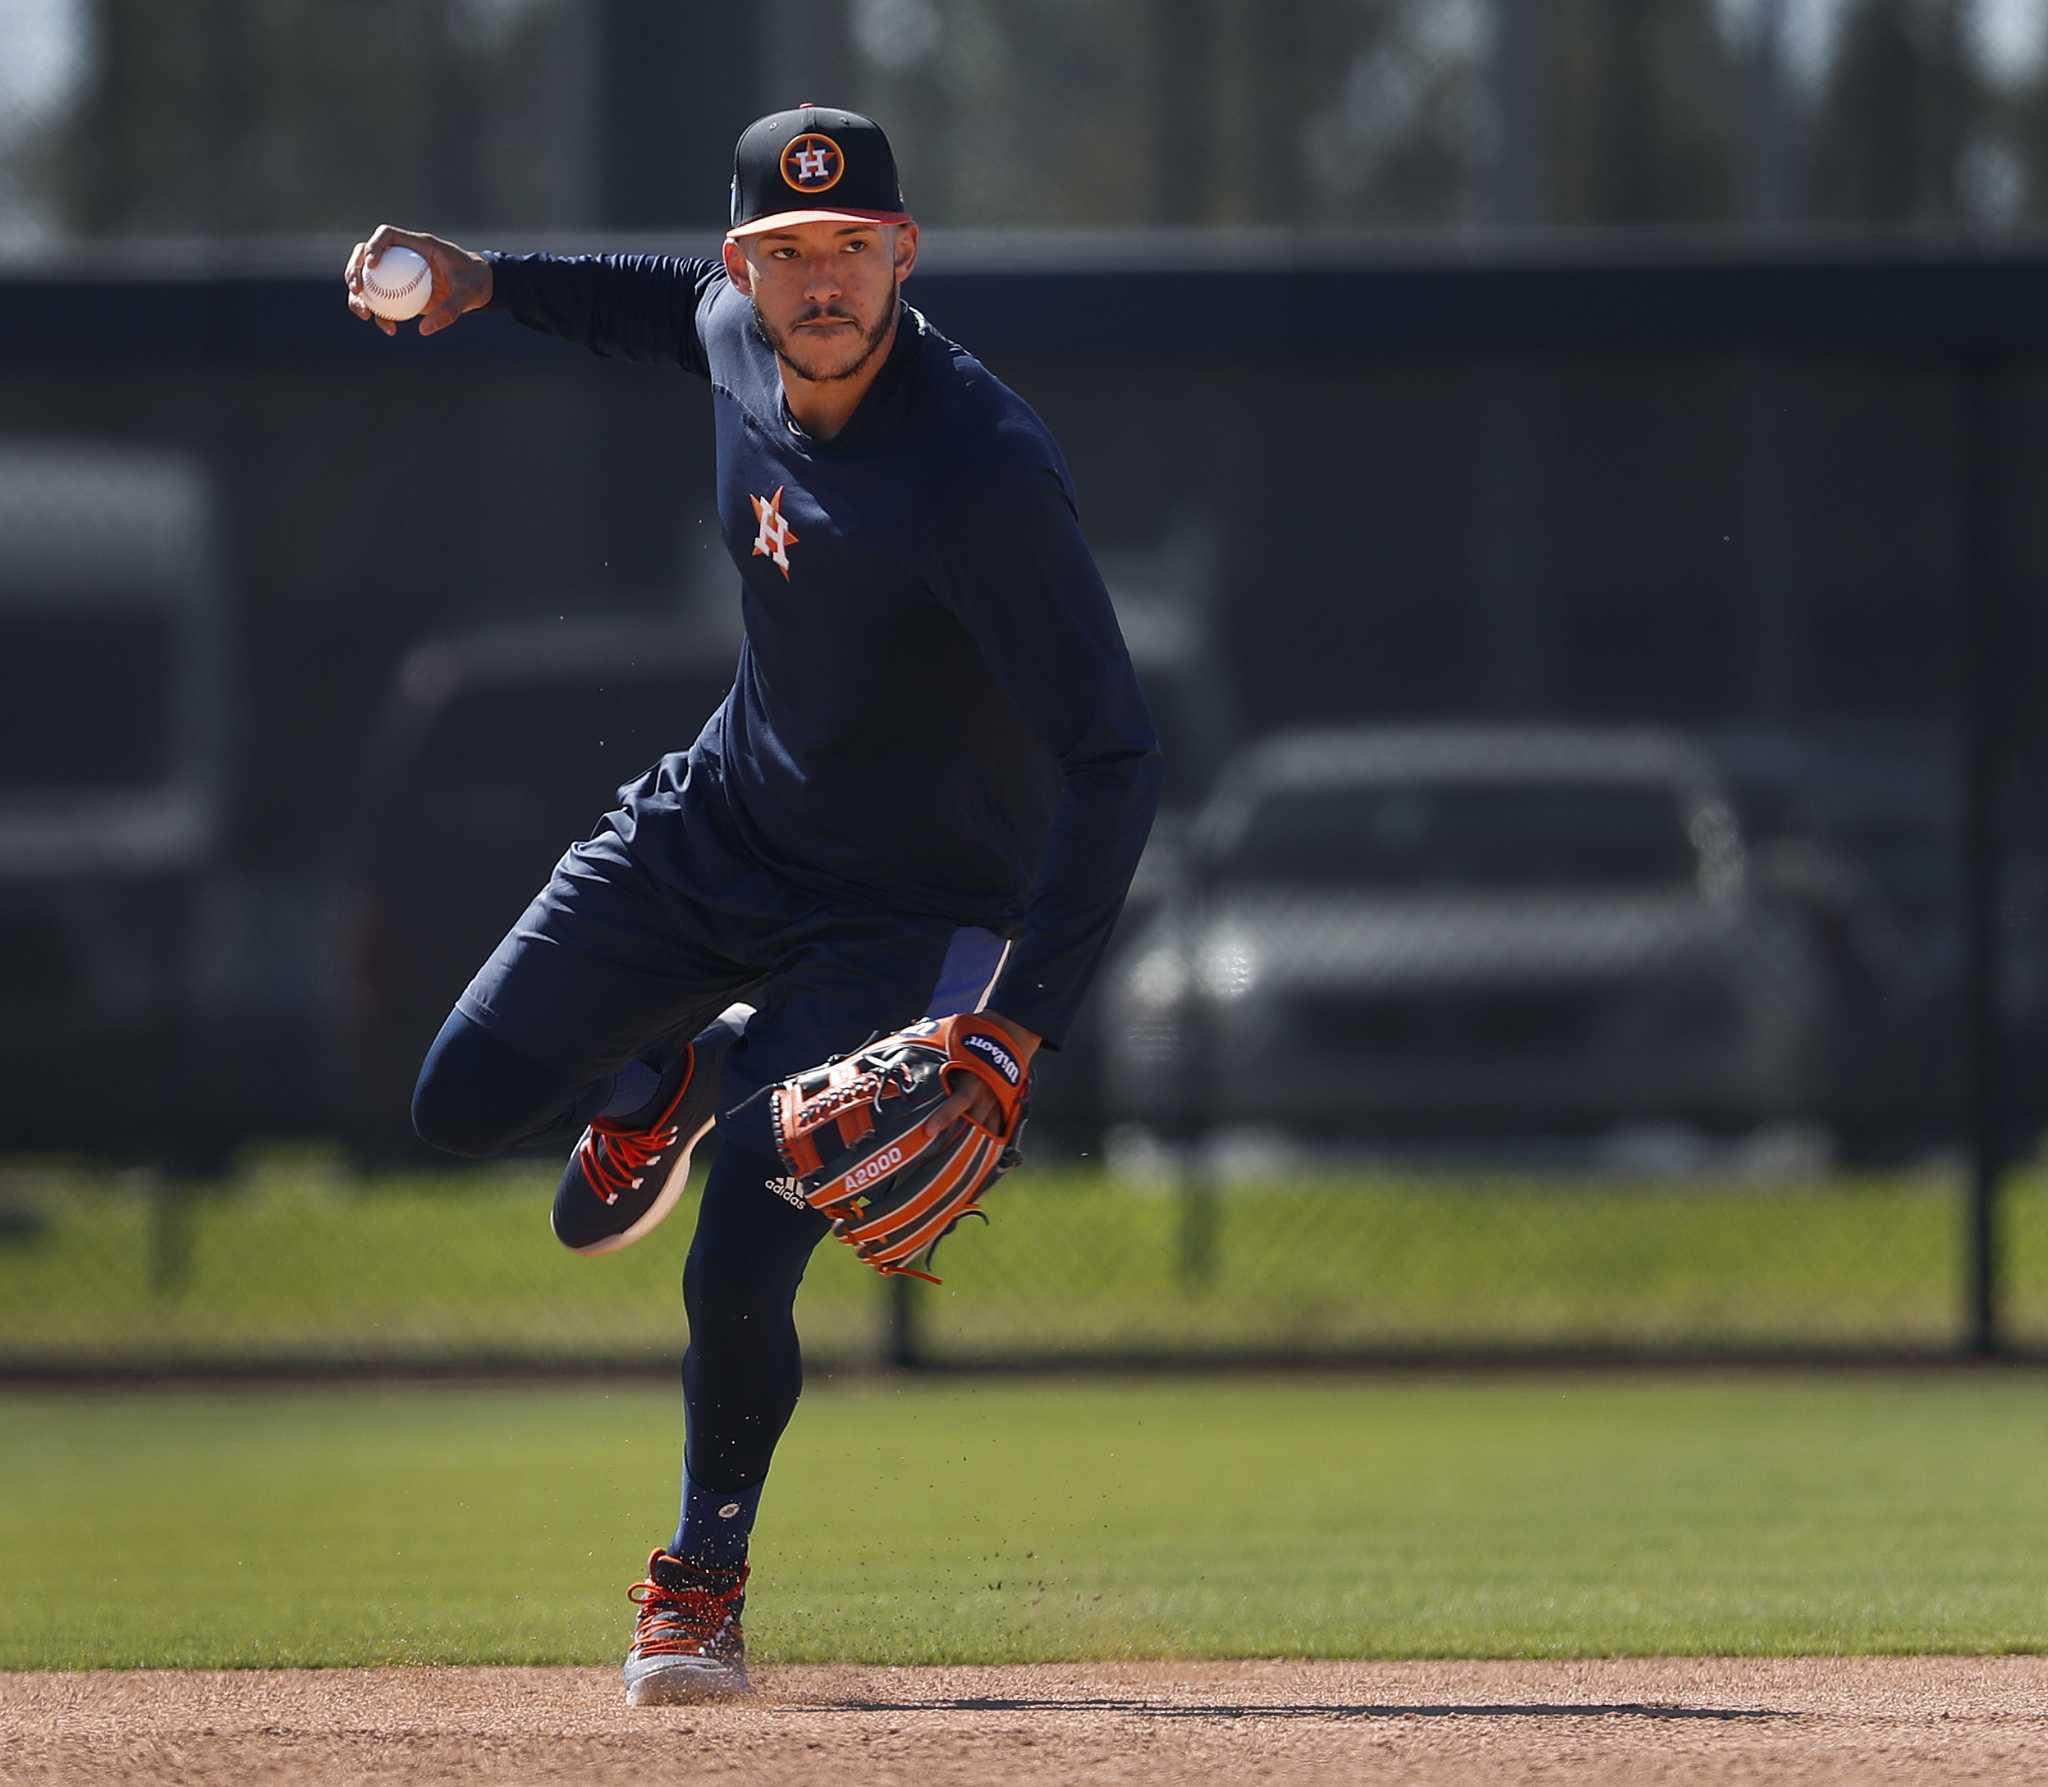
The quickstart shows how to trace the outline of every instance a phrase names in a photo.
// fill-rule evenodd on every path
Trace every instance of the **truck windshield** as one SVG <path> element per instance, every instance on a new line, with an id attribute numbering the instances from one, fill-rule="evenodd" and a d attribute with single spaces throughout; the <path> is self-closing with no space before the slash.
<path id="1" fill-rule="evenodd" d="M 1701 860 L 1685 828 L 1685 807 L 1673 788 L 1651 782 L 1457 781 L 1341 785 L 1276 790 L 1257 807 L 1220 871 L 1227 880 L 1307 882 L 1372 888 L 1519 889 L 1579 887 L 1678 888 L 1694 882 Z"/>

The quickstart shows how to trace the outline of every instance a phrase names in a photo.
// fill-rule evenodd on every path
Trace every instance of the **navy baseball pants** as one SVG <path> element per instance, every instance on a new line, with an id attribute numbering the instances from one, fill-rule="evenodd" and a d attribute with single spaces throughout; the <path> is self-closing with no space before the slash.
<path id="1" fill-rule="evenodd" d="M 690 1334 L 683 1365 L 688 1479 L 714 1490 L 758 1487 L 801 1391 L 801 1360 L 792 1306 L 808 1261 L 829 1225 L 769 1188 L 784 1175 L 759 1089 L 920 1017 L 976 1008 L 994 978 L 1005 945 L 994 931 L 831 900 L 790 886 L 741 848 L 721 807 L 714 762 L 677 753 L 619 792 L 622 804 L 568 854 L 468 987 L 427 1057 L 414 1097 L 414 1123 L 429 1143 L 471 1157 L 502 1153 L 557 1133 L 566 1141 L 612 1100 L 617 1076 L 666 1042 L 684 1042 L 740 998 L 758 1009 L 727 1061 L 717 1147 L 682 1279 Z"/>

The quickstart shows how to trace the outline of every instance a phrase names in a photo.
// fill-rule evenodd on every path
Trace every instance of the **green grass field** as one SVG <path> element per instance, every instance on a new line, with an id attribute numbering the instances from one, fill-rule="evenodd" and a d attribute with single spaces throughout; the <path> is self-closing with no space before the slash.
<path id="1" fill-rule="evenodd" d="M 1943 1347 L 1962 1333 L 1965 1223 L 1960 1175 L 1952 1170 L 1811 1179 L 1578 1180 L 1357 1172 L 1232 1185 L 1218 1200 L 1213 1272 L 1182 1271 L 1183 1203 L 1166 1189 L 1123 1184 L 1101 1171 L 1031 1165 L 997 1190 L 991 1228 L 970 1227 L 941 1250 L 942 1288 L 917 1292 L 925 1333 L 936 1352 L 1573 1344 L 1822 1344 Z M 449 1175 L 354 1178 L 323 1157 L 277 1154 L 192 1200 L 186 1270 L 155 1275 L 147 1184 L 13 1164 L 0 1173 L 0 1208 L 21 1218 L 0 1242 L 0 1354 L 103 1358 L 333 1354 L 368 1359 L 415 1354 L 674 1354 L 683 1330 L 677 1282 L 693 1216 L 687 1204 L 655 1238 L 624 1254 L 590 1262 L 563 1253 L 546 1229 L 555 1169 L 544 1163 Z M 822 1356 L 871 1356 L 884 1328 L 880 1284 L 840 1250 L 823 1249 L 799 1305 L 808 1344 Z M 2048 1343 L 2048 1177 L 2036 1169 L 2015 1179 L 2004 1209 L 2006 1302 L 2014 1340 Z"/>
<path id="2" fill-rule="evenodd" d="M 2048 1524 L 2039 1517 L 2048 1446 L 2038 1377 L 1948 1374 L 1901 1378 L 1532 1378 L 1513 1381 L 830 1382 L 810 1392 L 780 1456 L 757 1536 L 750 1644 L 761 1661 L 978 1662 L 1155 1656 L 1538 1657 L 1660 1653 L 1989 1652 L 2048 1649 Z M 20 1393 L 0 1398 L 0 1667 L 323 1665 L 387 1662 L 615 1662 L 627 1625 L 624 1589 L 671 1516 L 678 1436 L 674 1396 L 656 1391 L 447 1389 L 237 1395 Z"/>

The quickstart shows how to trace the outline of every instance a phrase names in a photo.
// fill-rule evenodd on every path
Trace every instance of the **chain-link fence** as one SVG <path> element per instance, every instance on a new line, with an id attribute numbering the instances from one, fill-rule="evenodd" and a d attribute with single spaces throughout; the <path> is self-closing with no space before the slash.
<path id="1" fill-rule="evenodd" d="M 944 1287 L 888 1294 L 834 1248 L 817 1259 L 798 1311 L 818 1358 L 1280 1357 L 1603 1350 L 1935 1352 L 2048 1340 L 2048 1203 L 2038 1169 L 2047 1014 L 2036 670 L 2048 413 L 2032 261 L 1314 268 L 931 274 L 921 295 L 934 321 L 984 349 L 1060 434 L 1174 767 L 1164 814 L 1078 1035 L 1043 1067 L 1030 1163 L 939 1256 Z M 560 851 L 654 755 L 692 737 L 733 661 L 732 572 L 712 538 L 709 429 L 690 381 L 593 362 L 483 318 L 429 345 L 370 337 L 312 282 L 168 281 L 0 288 L 0 707 L 8 739 L 0 797 L 1 1355 L 15 1365 L 661 1359 L 679 1347 L 688 1204 L 659 1236 L 616 1259 L 572 1259 L 547 1233 L 554 1163 L 434 1171 L 406 1134 L 410 1076 L 446 1006 Z M 1146 299 L 1169 290 L 1210 320 L 1178 336 Z"/>
<path id="2" fill-rule="evenodd" d="M 1153 1361 L 1649 1356 L 1932 1355 L 1963 1350 L 1968 1337 L 1965 1182 L 1953 1164 L 1853 1175 L 1758 1161 L 1727 1169 L 1394 1168 L 1348 1162 L 1305 1170 L 1242 1162 L 1192 1182 L 1039 1161 L 1007 1182 L 992 1202 L 993 1226 L 964 1232 L 939 1249 L 940 1286 L 884 1286 L 830 1245 L 815 1259 L 797 1309 L 813 1364 L 896 1361 L 1012 1365 L 1056 1360 Z M 694 1209 L 687 1198 L 666 1229 L 630 1252 L 591 1262 L 564 1253 L 546 1228 L 553 1167 L 355 1178 L 321 1154 L 253 1159 L 225 1182 L 191 1186 L 11 1162 L 3 1174 L 6 1228 L 0 1251 L 7 1367 L 123 1370 L 528 1367 L 674 1360 L 686 1336 L 677 1281 Z M 2009 1345 L 2038 1353 L 2048 1336 L 2048 1198 L 2031 1170 L 2010 1187 L 2003 1211 Z"/>

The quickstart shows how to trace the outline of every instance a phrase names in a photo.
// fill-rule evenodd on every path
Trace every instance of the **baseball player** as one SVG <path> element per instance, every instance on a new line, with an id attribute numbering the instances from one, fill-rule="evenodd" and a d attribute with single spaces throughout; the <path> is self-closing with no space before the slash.
<path id="1" fill-rule="evenodd" d="M 1110 604 L 1082 536 L 1064 455 L 1032 409 L 899 296 L 920 247 L 884 131 L 866 116 L 808 104 L 756 120 L 737 140 L 728 232 L 720 258 L 476 254 L 433 236 L 381 226 L 348 260 L 348 306 L 367 321 L 362 271 L 389 244 L 408 245 L 430 261 L 434 289 L 422 336 L 487 308 L 605 354 L 696 374 L 712 393 L 720 532 L 740 574 L 744 635 L 732 689 L 695 739 L 624 787 L 588 839 L 574 845 L 462 995 L 424 1060 L 412 1109 L 418 1132 L 437 1147 L 475 1157 L 582 1130 L 555 1195 L 554 1233 L 576 1251 L 599 1254 L 642 1238 L 676 1203 L 692 1148 L 716 1122 L 721 1138 L 685 1266 L 684 1445 L 680 1522 L 629 1593 L 640 1609 L 624 1672 L 629 1705 L 745 1690 L 742 1611 L 750 1535 L 772 1454 L 798 1400 L 802 1367 L 792 1305 L 811 1252 L 833 1226 L 804 1195 L 771 1129 L 772 1089 L 883 1032 L 975 1011 L 973 1043 L 1017 1081 L 1037 1049 L 1064 1037 L 1105 946 L 1154 815 L 1162 769 L 1155 736 Z M 956 1099 L 994 1132 L 1004 1120 L 983 1088 Z"/>

